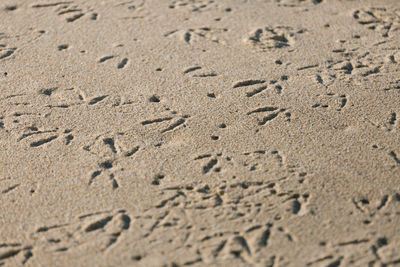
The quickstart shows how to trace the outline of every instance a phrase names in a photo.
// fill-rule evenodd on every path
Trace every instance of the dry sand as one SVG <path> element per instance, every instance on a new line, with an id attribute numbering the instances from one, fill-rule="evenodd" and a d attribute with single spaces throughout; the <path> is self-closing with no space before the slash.
<path id="1" fill-rule="evenodd" d="M 400 4 L 398 0 L 138 0 L 29 0 L 2 0 L 0 7 L 0 266 L 368 266 L 400 266 Z"/>

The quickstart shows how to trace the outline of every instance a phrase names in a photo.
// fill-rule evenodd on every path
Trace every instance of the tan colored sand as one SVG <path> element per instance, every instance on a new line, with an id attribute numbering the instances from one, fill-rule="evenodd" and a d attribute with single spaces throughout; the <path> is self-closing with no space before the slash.
<path id="1" fill-rule="evenodd" d="M 6 0 L 0 2 L 0 266 L 351 266 L 394 266 L 400 263 L 400 7 L 398 0 L 341 0 L 64 0 Z"/>

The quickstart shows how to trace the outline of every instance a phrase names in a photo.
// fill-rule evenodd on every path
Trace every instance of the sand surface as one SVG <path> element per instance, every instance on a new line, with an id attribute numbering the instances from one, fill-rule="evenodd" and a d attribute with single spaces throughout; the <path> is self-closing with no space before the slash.
<path id="1" fill-rule="evenodd" d="M 400 3 L 396 0 L 138 0 L 6 0 L 0 2 L 0 266 L 342 266 L 399 266 L 400 261 Z"/>

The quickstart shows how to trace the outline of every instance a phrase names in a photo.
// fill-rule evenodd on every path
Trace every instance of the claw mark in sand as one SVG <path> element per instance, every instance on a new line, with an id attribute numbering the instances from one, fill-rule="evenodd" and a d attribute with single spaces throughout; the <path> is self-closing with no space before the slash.
<path id="1" fill-rule="evenodd" d="M 201 78 L 208 77 L 213 77 L 218 76 L 216 73 L 212 72 L 211 73 L 207 73 L 195 75 L 193 75 L 193 77 L 197 77 Z"/>
<path id="2" fill-rule="evenodd" d="M 163 133 L 171 131 L 185 122 L 185 119 L 184 118 L 180 118 L 180 119 L 171 125 L 167 128 L 161 131 L 161 133 Z"/>
<path id="3" fill-rule="evenodd" d="M 102 171 L 98 170 L 94 172 L 93 172 L 90 179 L 88 184 L 91 185 L 96 177 L 100 175 L 102 173 L 100 172 Z"/>
<path id="4" fill-rule="evenodd" d="M 108 216 L 104 218 L 94 222 L 88 225 L 85 229 L 86 232 L 94 231 L 105 227 L 108 222 L 113 218 L 112 216 Z"/>
<path id="5" fill-rule="evenodd" d="M 48 138 L 42 139 L 38 141 L 32 142 L 30 145 L 30 147 L 37 147 L 43 145 L 52 141 L 58 137 L 59 136 L 55 135 L 53 136 L 52 136 Z"/>
<path id="6" fill-rule="evenodd" d="M 170 120 L 173 118 L 171 117 L 167 117 L 163 118 L 159 118 L 151 120 L 146 120 L 141 122 L 142 125 L 146 125 L 150 124 L 157 123 Z"/>
<path id="7" fill-rule="evenodd" d="M 138 146 L 134 148 L 130 151 L 125 153 L 124 155 L 125 157 L 129 157 L 136 153 L 139 149 L 139 146 Z"/>
<path id="8" fill-rule="evenodd" d="M 14 185 L 9 187 L 1 192 L 3 194 L 5 194 L 13 190 L 19 186 L 21 184 L 16 184 Z"/>
<path id="9" fill-rule="evenodd" d="M 211 157 L 211 154 L 203 154 L 205 155 L 200 155 L 193 159 L 195 160 L 204 159 L 202 158 L 207 158 Z"/>
<path id="10" fill-rule="evenodd" d="M 392 150 L 389 154 L 395 161 L 397 164 L 400 164 L 400 160 L 397 156 L 397 154 L 393 151 Z"/>
<path id="11" fill-rule="evenodd" d="M 118 66 L 118 69 L 121 69 L 125 67 L 128 62 L 128 60 L 129 59 L 126 58 L 122 59 L 122 61 L 118 64 L 117 68 Z"/>
<path id="12" fill-rule="evenodd" d="M 203 167 L 203 173 L 205 174 L 209 172 L 218 162 L 218 160 L 216 159 L 212 159 L 204 166 Z"/>
<path id="13" fill-rule="evenodd" d="M 5 53 L 1 54 L 0 55 L 0 60 L 8 57 L 12 55 L 16 49 L 17 48 L 13 48 L 11 49 L 6 51 Z"/>
<path id="14" fill-rule="evenodd" d="M 199 66 L 195 66 L 197 67 L 191 67 L 185 70 L 183 73 L 186 74 L 190 72 L 191 72 L 201 69 L 201 67 Z"/>
<path id="15" fill-rule="evenodd" d="M 279 109 L 275 107 L 261 107 L 263 108 L 258 108 L 254 110 L 247 113 L 247 115 L 254 114 L 252 113 L 266 112 L 275 111 Z"/>
<path id="16" fill-rule="evenodd" d="M 257 88 L 250 92 L 247 92 L 246 95 L 248 97 L 252 97 L 257 94 L 262 92 L 263 91 L 267 89 L 267 86 L 262 86 L 258 88 Z"/>
<path id="17" fill-rule="evenodd" d="M 298 71 L 309 69 L 311 68 L 315 68 L 319 66 L 320 65 L 316 64 L 314 65 L 309 65 L 297 68 Z"/>
<path id="18" fill-rule="evenodd" d="M 233 88 L 235 88 L 249 86 L 257 84 L 261 84 L 267 82 L 264 80 L 245 80 L 243 81 L 239 81 L 234 84 L 233 83 Z"/>
<path id="19" fill-rule="evenodd" d="M 258 125 L 263 126 L 261 125 L 265 125 L 268 122 L 274 119 L 281 113 L 285 112 L 287 110 L 285 109 L 279 109 L 276 107 L 272 107 L 266 106 L 268 107 L 261 107 L 247 113 L 247 115 L 251 115 L 251 114 L 267 112 L 273 112 L 264 117 L 260 120 L 259 118 L 258 121 Z M 290 122 L 291 120 L 290 121 L 291 114 L 288 112 L 285 113 L 286 119 L 286 121 Z"/>
<path id="20" fill-rule="evenodd" d="M 89 101 L 88 105 L 93 105 L 105 99 L 108 95 L 104 95 L 102 96 L 96 97 L 92 99 Z"/>
<path id="21" fill-rule="evenodd" d="M 101 63 L 102 63 L 115 57 L 113 56 L 107 56 L 100 58 L 98 62 Z"/>
<path id="22" fill-rule="evenodd" d="M 264 125 L 269 121 L 277 117 L 279 113 L 279 112 L 275 113 L 270 114 L 262 119 L 262 120 L 258 122 L 258 125 Z"/>
<path id="23" fill-rule="evenodd" d="M 396 113 L 392 113 L 389 121 L 389 124 L 394 125 L 396 121 Z"/>
<path id="24" fill-rule="evenodd" d="M 183 40 L 187 43 L 190 44 L 191 35 L 190 32 L 186 32 L 183 36 Z"/>
<path id="25" fill-rule="evenodd" d="M 82 13 L 79 14 L 77 14 L 71 17 L 66 19 L 67 22 L 73 22 L 77 20 L 83 16 L 85 15 Z"/>
<path id="26" fill-rule="evenodd" d="M 32 6 L 32 8 L 37 8 L 52 7 L 60 5 L 70 4 L 73 2 L 69 1 L 67 2 L 60 2 L 45 4 L 37 4 Z"/>
<path id="27" fill-rule="evenodd" d="M 57 87 L 53 87 L 55 88 L 49 88 L 40 90 L 40 92 L 39 93 L 43 95 L 49 96 L 53 95 L 51 94 L 59 88 Z"/>
<path id="28" fill-rule="evenodd" d="M 19 249 L 10 249 L 12 250 L 8 250 L 0 254 L 0 260 L 1 260 L 12 257 L 18 254 L 21 250 Z"/>

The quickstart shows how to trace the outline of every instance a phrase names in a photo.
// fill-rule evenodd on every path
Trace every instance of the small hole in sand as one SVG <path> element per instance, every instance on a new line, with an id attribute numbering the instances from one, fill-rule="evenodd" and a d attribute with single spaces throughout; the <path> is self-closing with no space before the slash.
<path id="1" fill-rule="evenodd" d="M 213 93 L 208 93 L 207 96 L 211 98 L 216 98 L 216 95 Z"/>
<path id="2" fill-rule="evenodd" d="M 160 98 L 158 96 L 154 95 L 149 98 L 149 102 L 153 102 L 157 103 L 160 102 Z"/>
<path id="3" fill-rule="evenodd" d="M 63 44 L 58 46 L 58 50 L 61 51 L 67 49 L 69 46 L 67 44 Z"/>

